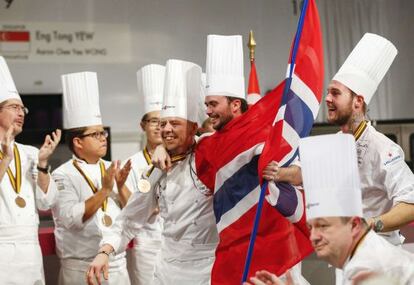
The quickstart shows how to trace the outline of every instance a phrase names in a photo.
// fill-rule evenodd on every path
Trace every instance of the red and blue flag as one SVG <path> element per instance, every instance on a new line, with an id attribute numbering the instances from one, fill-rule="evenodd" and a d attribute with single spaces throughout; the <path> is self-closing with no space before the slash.
<path id="1" fill-rule="evenodd" d="M 201 139 L 197 145 L 195 157 L 197 174 L 206 186 L 214 190 L 214 209 L 220 240 L 212 273 L 212 284 L 239 284 L 242 279 L 243 271 L 253 225 L 258 205 L 261 209 L 261 219 L 258 225 L 253 255 L 251 261 L 250 272 L 265 269 L 280 275 L 312 252 L 305 216 L 303 191 L 285 183 L 270 183 L 265 192 L 263 206 L 258 203 L 262 184 L 261 174 L 263 169 L 270 161 L 275 160 L 282 166 L 287 166 L 295 159 L 300 138 L 308 136 L 318 112 L 322 96 L 323 80 L 323 56 L 322 39 L 317 8 L 313 0 L 305 1 L 302 15 L 301 32 L 296 34 L 289 61 L 287 78 L 240 117 L 232 120 L 221 130 L 208 137 Z"/>

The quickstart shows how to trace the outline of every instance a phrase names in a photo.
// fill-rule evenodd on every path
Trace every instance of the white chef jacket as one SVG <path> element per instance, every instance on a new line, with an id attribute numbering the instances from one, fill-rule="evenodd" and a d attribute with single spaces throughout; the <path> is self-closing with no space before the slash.
<path id="1" fill-rule="evenodd" d="M 352 285 L 352 278 L 359 272 L 366 271 L 377 272 L 388 276 L 399 281 L 399 284 L 405 285 L 414 284 L 414 255 L 402 249 L 402 248 L 393 246 L 387 241 L 371 230 L 367 234 L 358 245 L 352 258 L 348 259 L 345 264 L 343 270 L 343 285 Z"/>
<path id="2" fill-rule="evenodd" d="M 128 261 L 128 266 L 131 282 L 134 285 L 144 285 L 152 283 L 154 273 L 156 260 L 161 248 L 162 218 L 155 211 L 134 238 L 134 246 L 130 253 Z M 126 182 L 127 187 L 132 193 L 138 191 L 138 183 L 141 178 L 142 173 L 147 170 L 151 162 L 147 160 L 144 154 L 144 150 L 142 150 L 130 157 L 132 168 Z"/>
<path id="3" fill-rule="evenodd" d="M 132 168 L 126 182 L 126 185 L 131 192 L 131 193 L 139 191 L 138 188 L 138 183 L 141 178 L 142 173 L 149 168 L 149 164 L 144 156 L 143 151 L 141 151 L 130 157 L 131 160 Z M 161 240 L 162 224 L 162 220 L 160 217 L 160 215 L 154 214 L 149 219 L 142 229 L 138 232 L 136 241 L 143 240 Z"/>
<path id="4" fill-rule="evenodd" d="M 414 175 L 407 165 L 404 160 L 404 153 L 400 146 L 396 144 L 384 135 L 380 133 L 368 122 L 368 125 L 356 142 L 358 165 L 361 182 L 363 209 L 364 217 L 369 218 L 378 216 L 387 212 L 399 202 L 414 203 Z M 379 233 L 385 238 L 394 245 L 402 244 L 398 231 L 385 233 Z"/>
<path id="5" fill-rule="evenodd" d="M 60 275 L 68 277 L 62 283 L 69 284 L 72 279 L 79 275 L 83 283 L 85 280 L 85 273 L 90 262 L 94 259 L 100 248 L 99 244 L 102 238 L 104 232 L 109 231 L 110 227 L 104 226 L 102 220 L 104 213 L 101 207 L 98 210 L 91 218 L 84 222 L 82 220 L 85 210 L 85 201 L 95 194 L 94 193 L 87 182 L 73 164 L 73 159 L 77 160 L 79 166 L 99 190 L 102 186 L 100 164 L 89 164 L 73 156 L 73 158 L 62 165 L 54 171 L 52 175 L 58 187 L 58 199 L 55 207 L 52 208 L 55 224 L 56 251 L 61 261 L 61 271 Z M 112 219 L 113 223 L 121 210 L 118 197 L 118 191 L 115 184 L 114 188 L 108 200 L 106 212 Z M 110 271 L 126 273 L 126 267 L 125 250 L 116 256 L 110 256 Z M 110 279 L 108 284 L 120 284 L 118 280 Z M 70 273 L 62 271 L 71 270 L 76 271 L 83 271 L 81 275 L 77 272 Z M 106 169 L 111 164 L 107 161 L 103 161 Z M 129 284 L 129 277 L 128 279 L 125 283 Z"/>
<path id="6" fill-rule="evenodd" d="M 52 178 L 45 194 L 37 184 L 37 177 L 38 149 L 33 147 L 16 143 L 20 155 L 22 176 L 21 189 L 20 195 L 26 202 L 26 206 L 23 208 L 18 207 L 15 202 L 16 194 L 11 184 L 6 172 L 0 184 L 0 279 L 3 284 L 44 284 L 44 280 L 42 256 L 38 238 L 38 227 L 39 223 L 38 210 L 47 210 L 55 203 L 57 195 L 56 186 Z M 16 175 L 15 170 L 15 162 L 13 158 L 9 166 L 14 176 Z"/>
<path id="7" fill-rule="evenodd" d="M 104 238 L 101 244 L 110 244 L 117 251 L 123 248 L 126 242 L 136 235 L 159 205 L 160 213 L 163 220 L 162 242 L 161 251 L 156 264 L 153 284 L 209 284 L 212 266 L 214 261 L 215 250 L 218 243 L 218 235 L 213 210 L 213 195 L 196 176 L 193 156 L 189 155 L 183 160 L 176 163 L 168 173 L 160 173 L 159 169 L 154 170 L 149 179 L 152 185 L 151 191 L 145 194 L 136 192 L 132 195 L 116 222 L 111 235 Z M 161 177 L 159 180 L 151 178 L 156 176 Z"/>

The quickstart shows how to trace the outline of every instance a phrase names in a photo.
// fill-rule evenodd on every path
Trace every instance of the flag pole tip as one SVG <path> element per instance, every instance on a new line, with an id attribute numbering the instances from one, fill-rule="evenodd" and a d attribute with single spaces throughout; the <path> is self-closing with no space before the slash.
<path id="1" fill-rule="evenodd" d="M 254 61 L 255 56 L 255 52 L 256 42 L 254 38 L 254 35 L 252 30 L 250 30 L 249 35 L 249 40 L 247 45 L 249 49 L 250 53 L 250 60 L 253 61 Z"/>

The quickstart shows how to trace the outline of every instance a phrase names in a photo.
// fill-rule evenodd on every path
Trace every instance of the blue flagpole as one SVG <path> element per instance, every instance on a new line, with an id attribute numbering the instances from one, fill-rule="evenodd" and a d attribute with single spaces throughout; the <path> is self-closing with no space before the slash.
<path id="1" fill-rule="evenodd" d="M 268 181 L 264 181 L 262 185 L 255 217 L 253 228 L 251 234 L 249 245 L 242 277 L 242 283 L 246 281 L 247 279 L 251 263 L 255 241 L 259 224 L 266 191 L 268 185 Z M 285 104 L 287 94 L 290 89 L 292 79 L 294 64 L 296 60 L 296 56 L 302 31 L 306 12 L 308 4 L 308 0 L 304 0 L 298 24 L 297 32 L 296 33 L 292 53 L 289 74 L 288 78 L 286 78 L 284 90 L 281 105 Z"/>

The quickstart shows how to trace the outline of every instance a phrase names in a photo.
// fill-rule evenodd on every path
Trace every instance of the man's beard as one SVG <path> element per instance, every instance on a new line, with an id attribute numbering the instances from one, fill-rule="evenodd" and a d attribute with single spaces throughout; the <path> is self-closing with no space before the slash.
<path id="1" fill-rule="evenodd" d="M 213 128 L 217 131 L 221 130 L 225 125 L 233 119 L 233 116 L 231 114 L 228 114 L 221 116 L 219 122 L 220 123 L 216 126 L 214 127 L 213 125 Z"/>
<path id="2" fill-rule="evenodd" d="M 334 124 L 338 126 L 342 126 L 347 124 L 349 123 L 353 113 L 352 110 L 352 100 L 346 107 L 345 109 L 340 111 L 337 108 L 336 111 L 337 117 L 330 120 L 328 116 L 328 122 L 332 124 Z"/>

